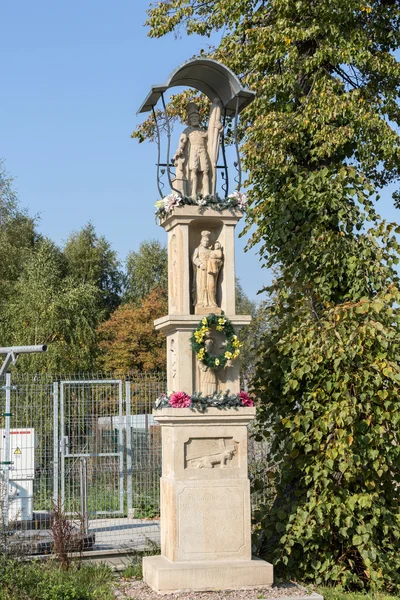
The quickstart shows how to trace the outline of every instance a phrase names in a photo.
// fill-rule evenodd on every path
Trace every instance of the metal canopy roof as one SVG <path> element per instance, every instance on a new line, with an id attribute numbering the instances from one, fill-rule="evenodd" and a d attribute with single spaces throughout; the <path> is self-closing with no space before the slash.
<path id="1" fill-rule="evenodd" d="M 155 106 L 163 93 L 168 89 L 172 87 L 181 86 L 192 87 L 204 93 L 212 100 L 218 97 L 226 111 L 227 116 L 235 116 L 237 99 L 238 99 L 238 114 L 249 104 L 254 100 L 255 93 L 242 87 L 240 81 L 232 71 L 217 61 L 209 59 L 191 59 L 180 66 L 173 72 L 165 84 L 152 86 L 151 90 L 138 111 L 140 113 L 151 111 Z"/>

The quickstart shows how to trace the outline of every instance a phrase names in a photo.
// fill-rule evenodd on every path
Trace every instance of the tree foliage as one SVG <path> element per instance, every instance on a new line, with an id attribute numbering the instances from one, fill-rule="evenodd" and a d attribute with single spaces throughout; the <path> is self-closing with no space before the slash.
<path id="1" fill-rule="evenodd" d="M 166 247 L 156 240 L 149 240 L 141 243 L 138 251 L 132 251 L 128 254 L 126 262 L 126 287 L 124 297 L 124 301 L 132 303 L 138 303 L 150 293 L 154 288 L 159 287 L 167 290 L 168 284 L 168 257 Z"/>
<path id="2" fill-rule="evenodd" d="M 25 355 L 19 359 L 18 367 L 23 371 L 40 372 L 45 370 L 51 373 L 72 373 L 82 371 L 88 371 L 94 367 L 97 351 L 96 329 L 99 317 L 98 306 L 100 291 L 91 283 L 76 282 L 73 278 L 66 276 L 67 264 L 63 253 L 50 240 L 42 240 L 32 251 L 15 286 L 13 297 L 8 303 L 5 312 L 5 316 L 8 327 L 7 345 L 25 345 L 48 344 L 48 352 L 44 354 Z"/>
<path id="3" fill-rule="evenodd" d="M 67 260 L 67 272 L 79 284 L 90 283 L 98 288 L 101 292 L 99 296 L 100 306 L 109 314 L 119 305 L 122 280 L 122 276 L 116 254 L 104 236 L 98 236 L 93 225 L 89 223 L 79 231 L 71 234 L 63 250 Z"/>
<path id="4" fill-rule="evenodd" d="M 0 299 L 0 332 L 5 332 L 7 326 L 2 317 L 5 305 L 12 295 L 14 285 L 21 271 L 23 265 L 38 236 L 35 227 L 35 221 L 20 209 L 16 193 L 13 188 L 13 180 L 7 173 L 0 159 L 0 286 L 1 290 Z"/>
<path id="5" fill-rule="evenodd" d="M 184 27 L 187 33 L 209 36 L 214 31 L 222 30 L 222 43 L 209 54 L 229 66 L 258 97 L 243 114 L 241 122 L 242 149 L 251 203 L 247 224 L 256 226 L 252 241 L 261 243 L 261 256 L 266 267 L 279 266 L 279 274 L 269 290 L 273 299 L 256 380 L 260 401 L 260 437 L 271 435 L 271 453 L 279 466 L 272 478 L 273 504 L 259 513 L 260 544 L 283 573 L 320 583 L 336 581 L 349 586 L 400 588 L 400 579 L 397 555 L 400 536 L 400 505 L 396 490 L 400 481 L 399 412 L 400 355 L 398 274 L 395 266 L 400 258 L 396 225 L 383 222 L 373 207 L 380 188 L 399 181 L 400 149 L 398 130 L 400 122 L 399 95 L 400 69 L 395 54 L 400 44 L 400 9 L 394 0 L 320 0 L 314 3 L 307 0 L 165 0 L 149 9 L 150 36 L 157 37 Z M 186 96 L 174 97 L 170 113 L 182 116 Z M 150 120 L 137 133 L 139 139 L 152 134 Z"/>
<path id="6" fill-rule="evenodd" d="M 100 338 L 99 346 L 101 351 L 100 362 L 104 371 L 109 372 L 117 371 L 126 373 L 132 370 L 147 371 L 163 371 L 166 367 L 166 348 L 165 335 L 154 330 L 154 320 L 165 315 L 168 309 L 167 294 L 164 288 L 155 288 L 138 304 L 125 304 L 121 306 L 112 314 L 110 318 L 99 326 L 98 331 Z"/>

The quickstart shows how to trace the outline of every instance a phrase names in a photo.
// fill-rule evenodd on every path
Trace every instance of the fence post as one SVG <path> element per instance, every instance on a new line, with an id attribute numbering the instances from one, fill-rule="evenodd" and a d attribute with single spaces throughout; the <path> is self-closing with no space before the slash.
<path id="1" fill-rule="evenodd" d="M 4 444 L 4 484 L 3 521 L 4 527 L 7 528 L 9 523 L 9 486 L 11 463 L 10 431 L 11 401 L 11 375 L 8 371 L 6 374 L 6 384 L 5 388 L 6 394 L 5 411 L 4 415 L 5 419 Z"/>
<path id="2" fill-rule="evenodd" d="M 132 434 L 131 411 L 131 385 L 130 381 L 125 381 L 126 407 L 126 456 L 127 478 L 127 512 L 128 518 L 134 518 L 132 487 Z"/>
<path id="3" fill-rule="evenodd" d="M 58 403 L 58 382 L 53 382 L 53 502 L 55 506 L 58 506 L 59 492 L 59 441 L 58 412 L 59 408 Z"/>
<path id="4" fill-rule="evenodd" d="M 123 383 L 121 379 L 118 384 L 119 396 L 119 410 L 118 443 L 119 467 L 119 509 L 123 516 L 124 513 L 124 456 L 123 433 Z"/>
<path id="5" fill-rule="evenodd" d="M 89 527 L 88 516 L 88 482 L 87 459 L 82 457 L 80 459 L 80 496 L 81 514 L 80 516 L 83 527 L 83 532 L 85 535 L 88 534 Z"/>

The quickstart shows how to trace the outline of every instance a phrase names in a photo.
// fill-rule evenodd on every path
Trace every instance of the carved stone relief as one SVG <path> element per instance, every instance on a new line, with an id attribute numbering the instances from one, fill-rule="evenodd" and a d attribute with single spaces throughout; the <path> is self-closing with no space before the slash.
<path id="1" fill-rule="evenodd" d="M 176 236 L 174 233 L 171 238 L 170 247 L 170 254 L 171 276 L 170 290 L 171 300 L 171 305 L 175 308 L 177 308 L 178 286 L 178 269 L 177 246 L 177 241 Z"/>
<path id="2" fill-rule="evenodd" d="M 191 438 L 184 444 L 185 460 L 185 468 L 189 468 L 200 469 L 204 468 L 208 469 L 219 468 L 233 468 L 238 467 L 238 443 L 231 438 Z"/>
<path id="3" fill-rule="evenodd" d="M 177 372 L 177 363 L 175 345 L 175 340 L 173 337 L 170 342 L 170 366 L 172 379 L 175 380 Z"/>

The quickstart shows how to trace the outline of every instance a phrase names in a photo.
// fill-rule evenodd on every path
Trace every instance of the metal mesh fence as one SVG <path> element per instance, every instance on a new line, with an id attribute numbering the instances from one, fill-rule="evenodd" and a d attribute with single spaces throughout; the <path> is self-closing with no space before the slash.
<path id="1" fill-rule="evenodd" d="M 57 528 L 55 516 L 71 523 L 72 550 L 104 550 L 142 548 L 159 541 L 159 484 L 161 473 L 161 432 L 151 413 L 154 399 L 166 389 L 166 376 L 162 373 L 134 373 L 128 377 L 88 376 L 23 375 L 17 372 L 0 381 L 0 493 L 0 550 L 13 554 L 40 554 L 52 551 Z M 263 455 L 258 444 L 250 443 L 250 473 L 262 468 Z M 261 499 L 259 495 L 253 499 L 257 505 Z"/>

